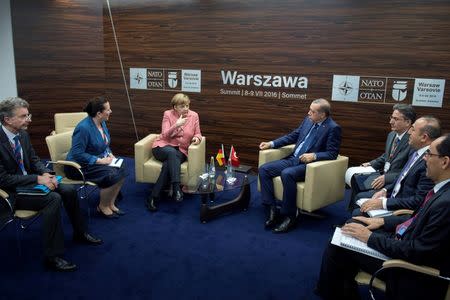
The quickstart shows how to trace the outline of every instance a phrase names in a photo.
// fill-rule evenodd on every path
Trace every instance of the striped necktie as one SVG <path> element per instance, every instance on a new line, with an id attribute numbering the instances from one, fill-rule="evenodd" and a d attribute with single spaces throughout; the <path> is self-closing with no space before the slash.
<path id="1" fill-rule="evenodd" d="M 23 163 L 22 148 L 19 139 L 19 135 L 16 135 L 14 138 L 14 155 L 17 162 L 23 174 L 25 174 L 24 161 Z"/>
<path id="2" fill-rule="evenodd" d="M 391 159 L 393 157 L 396 150 L 400 141 L 400 138 L 398 137 L 396 137 L 392 144 L 391 150 L 389 154 L 389 159 Z"/>
<path id="3" fill-rule="evenodd" d="M 396 237 L 397 239 L 401 239 L 407 229 L 415 219 L 418 216 L 425 205 L 434 195 L 435 194 L 434 189 L 431 189 L 427 194 L 419 209 L 416 214 L 404 222 L 396 226 Z"/>

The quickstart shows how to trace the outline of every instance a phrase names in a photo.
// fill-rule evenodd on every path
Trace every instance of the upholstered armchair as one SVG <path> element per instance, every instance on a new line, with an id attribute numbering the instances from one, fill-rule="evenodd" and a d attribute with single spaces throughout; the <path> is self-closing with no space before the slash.
<path id="1" fill-rule="evenodd" d="M 151 150 L 153 143 L 159 135 L 157 134 L 150 134 L 135 144 L 135 173 L 137 182 L 154 183 L 157 181 L 162 167 L 162 163 L 154 158 Z M 188 185 L 197 180 L 200 175 L 205 172 L 205 161 L 206 139 L 204 136 L 199 145 L 190 145 L 188 151 L 188 156 L 187 160 L 181 164 L 181 184 Z"/>
<path id="2" fill-rule="evenodd" d="M 297 182 L 297 207 L 302 211 L 310 213 L 323 207 L 344 199 L 345 187 L 344 177 L 348 164 L 348 157 L 339 155 L 336 160 L 331 160 L 312 162 L 307 165 L 306 171 L 305 182 Z M 294 144 L 275 149 L 261 150 L 259 153 L 259 166 L 271 161 L 278 160 L 288 156 L 292 153 L 295 145 Z M 283 185 L 279 176 L 274 179 L 274 191 L 276 199 L 281 200 L 283 193 Z M 260 186 L 258 182 L 258 190 L 260 190 Z"/>
<path id="3" fill-rule="evenodd" d="M 51 134 L 56 134 L 74 130 L 77 124 L 88 115 L 86 112 L 74 112 L 70 113 L 55 113 L 54 117 L 55 127 L 54 131 L 51 132 Z"/>

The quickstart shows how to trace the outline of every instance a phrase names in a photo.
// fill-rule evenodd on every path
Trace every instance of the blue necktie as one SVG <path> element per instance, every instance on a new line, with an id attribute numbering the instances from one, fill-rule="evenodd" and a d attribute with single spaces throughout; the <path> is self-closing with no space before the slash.
<path id="1" fill-rule="evenodd" d="M 401 182 L 406 176 L 412 166 L 418 155 L 418 153 L 416 150 L 410 157 L 408 161 L 402 170 L 394 186 L 394 189 L 392 193 L 391 197 L 395 198 L 395 197 L 398 193 L 401 187 Z"/>
<path id="2" fill-rule="evenodd" d="M 318 124 L 315 124 L 313 128 L 310 131 L 308 135 L 305 139 L 301 146 L 296 149 L 294 156 L 298 158 L 301 155 L 308 151 L 315 140 L 315 138 L 317 135 L 318 130 L 319 126 Z"/>
<path id="3" fill-rule="evenodd" d="M 14 138 L 14 154 L 17 162 L 23 174 L 24 173 L 25 175 L 25 171 L 22 154 L 22 148 L 19 139 L 19 135 L 16 135 Z"/>

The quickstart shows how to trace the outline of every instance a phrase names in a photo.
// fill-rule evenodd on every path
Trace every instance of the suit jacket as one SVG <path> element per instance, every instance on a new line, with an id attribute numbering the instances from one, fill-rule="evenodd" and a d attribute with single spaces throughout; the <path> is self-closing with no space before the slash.
<path id="1" fill-rule="evenodd" d="M 379 157 L 371 161 L 370 162 L 371 166 L 376 170 L 382 171 L 384 168 L 385 162 L 389 162 L 390 166 L 389 170 L 385 174 L 385 184 L 394 183 L 408 159 L 408 155 L 410 150 L 410 147 L 408 142 L 409 138 L 409 134 L 405 133 L 400 141 L 391 158 L 389 158 L 393 143 L 396 137 L 397 133 L 393 131 L 388 134 L 385 146 L 385 152 Z"/>
<path id="2" fill-rule="evenodd" d="M 309 153 L 316 153 L 316 161 L 323 160 L 333 160 L 338 157 L 341 141 L 341 127 L 330 118 L 329 116 L 321 125 L 318 129 L 316 140 L 306 152 Z M 274 145 L 274 148 L 278 148 L 295 143 L 297 148 L 299 145 L 308 134 L 311 128 L 314 124 L 309 117 L 306 117 L 297 129 L 293 130 L 292 132 L 273 141 Z"/>
<path id="3" fill-rule="evenodd" d="M 23 161 L 25 169 L 29 175 L 23 175 L 18 163 L 15 158 L 14 152 L 10 142 L 5 132 L 0 127 L 0 187 L 8 192 L 15 193 L 16 187 L 26 185 L 37 184 L 37 176 L 50 171 L 40 160 L 36 154 L 31 144 L 29 136 L 27 132 L 22 129 L 19 133 L 20 137 L 19 139 L 23 152 Z"/>
<path id="4" fill-rule="evenodd" d="M 177 113 L 173 108 L 164 112 L 162 124 L 162 130 L 160 135 L 153 144 L 153 148 L 158 147 L 163 147 L 169 145 L 174 147 L 178 147 L 181 152 L 187 156 L 188 154 L 188 147 L 190 146 L 192 138 L 195 137 L 201 139 L 202 137 L 200 129 L 199 117 L 197 113 L 191 110 L 189 110 L 187 115 L 185 125 L 178 127 L 175 124 L 179 117 Z"/>
<path id="5" fill-rule="evenodd" d="M 440 189 L 421 209 L 417 209 L 414 214 L 417 216 L 404 233 L 402 240 L 397 240 L 393 238 L 377 232 L 372 233 L 368 241 L 368 246 L 373 248 L 383 253 L 392 258 L 404 259 L 413 263 L 422 265 L 426 265 L 440 269 L 447 275 L 449 271 L 449 264 L 448 253 L 450 253 L 450 181 Z M 394 232 L 397 225 L 404 222 L 407 217 L 401 216 L 391 216 L 384 218 L 385 223 L 384 230 L 390 232 Z"/>
<path id="6" fill-rule="evenodd" d="M 92 118 L 88 116 L 78 123 L 72 136 L 72 146 L 66 158 L 68 160 L 74 161 L 82 165 L 91 165 L 95 164 L 98 158 L 103 158 L 107 152 L 112 153 L 109 147 L 111 140 L 110 135 L 105 122 L 102 122 L 102 129 L 107 138 L 107 142 L 106 144 L 101 133 L 98 129 Z"/>
<path id="7" fill-rule="evenodd" d="M 433 188 L 434 184 L 426 175 L 426 162 L 422 159 L 423 155 L 417 159 L 401 182 L 400 189 L 395 198 L 388 197 L 386 204 L 388 210 L 406 209 L 410 209 L 414 210 L 418 208 L 427 194 L 427 192 Z M 385 187 L 388 191 L 388 196 L 392 194 L 397 178 L 392 184 Z M 400 176 L 402 172 L 400 172 Z"/>

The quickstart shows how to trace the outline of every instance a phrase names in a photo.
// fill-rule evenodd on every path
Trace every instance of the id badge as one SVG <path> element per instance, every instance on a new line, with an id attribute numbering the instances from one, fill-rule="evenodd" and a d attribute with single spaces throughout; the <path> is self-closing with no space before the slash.
<path id="1" fill-rule="evenodd" d="M 384 173 L 388 172 L 390 168 L 391 165 L 390 162 L 385 162 L 384 167 Z"/>

